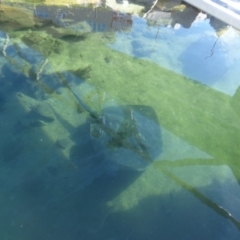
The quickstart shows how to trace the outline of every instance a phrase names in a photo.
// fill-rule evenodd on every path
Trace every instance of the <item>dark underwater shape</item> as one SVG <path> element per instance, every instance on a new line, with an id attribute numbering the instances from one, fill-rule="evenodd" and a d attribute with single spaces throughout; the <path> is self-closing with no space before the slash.
<path id="1" fill-rule="evenodd" d="M 128 105 L 124 106 L 107 107 L 102 110 L 102 119 L 103 123 L 99 126 L 102 130 L 102 134 L 99 138 L 103 144 L 102 148 L 105 149 L 105 156 L 109 161 L 113 161 L 117 163 L 121 166 L 140 171 L 143 170 L 161 154 L 162 150 L 162 142 L 161 131 L 155 111 L 150 106 L 141 106 Z"/>
<path id="2" fill-rule="evenodd" d="M 121 166 L 140 171 L 144 169 L 159 156 L 162 150 L 162 146 L 161 129 L 159 125 L 157 116 L 154 110 L 148 106 L 131 105 L 121 106 L 117 105 L 103 108 L 99 114 L 93 107 L 92 107 L 85 102 L 83 98 L 85 93 L 81 92 L 84 88 L 83 84 L 80 92 L 77 93 L 67 81 L 62 79 L 64 84 L 72 93 L 81 107 L 89 114 L 90 120 L 90 134 L 89 139 L 95 150 L 93 156 L 98 155 L 98 156 L 103 155 L 105 160 L 116 163 Z M 86 89 L 87 88 L 91 87 L 85 84 Z M 89 88 L 88 91 L 92 91 Z"/>
<path id="3" fill-rule="evenodd" d="M 87 126 L 83 127 L 90 130 L 84 138 L 87 143 L 79 144 L 86 150 L 86 147 L 91 147 L 85 157 L 85 162 L 92 164 L 97 161 L 99 165 L 103 161 L 105 166 L 113 167 L 117 170 L 121 169 L 125 169 L 141 171 L 146 169 L 151 163 L 159 157 L 162 151 L 162 140 L 161 131 L 156 114 L 152 108 L 147 106 L 139 106 L 128 105 L 124 106 L 117 106 L 107 107 L 102 110 L 102 114 L 89 119 Z"/>

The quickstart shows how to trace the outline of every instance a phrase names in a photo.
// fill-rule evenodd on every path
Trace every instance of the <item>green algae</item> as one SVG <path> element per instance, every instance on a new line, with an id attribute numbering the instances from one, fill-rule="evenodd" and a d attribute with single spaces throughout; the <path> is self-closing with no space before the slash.
<path id="1" fill-rule="evenodd" d="M 55 72 L 60 70 L 74 72 L 80 77 L 84 77 L 86 82 L 96 88 L 99 94 L 107 93 L 115 99 L 119 104 L 126 105 L 145 105 L 150 106 L 155 110 L 161 125 L 177 136 L 194 146 L 211 155 L 214 158 L 208 164 L 220 165 L 225 164 L 231 166 L 236 163 L 240 152 L 238 145 L 240 134 L 240 125 L 239 118 L 235 113 L 232 107 L 232 101 L 231 97 L 202 84 L 175 73 L 147 60 L 136 59 L 130 56 L 112 50 L 106 45 L 109 41 L 109 34 L 101 33 L 88 33 L 84 40 L 68 43 L 48 35 L 43 38 L 44 32 L 38 32 L 29 33 L 21 32 L 21 38 L 24 39 L 34 37 L 30 45 L 47 57 L 53 67 L 50 71 Z M 240 174 L 233 169 L 236 178 L 240 179 Z M 178 164 L 183 165 L 190 162 L 186 160 Z M 192 160 L 191 164 L 199 164 L 199 161 Z M 91 99 L 85 99 L 91 105 Z M 57 41 L 57 52 L 54 47 Z"/>
<path id="2" fill-rule="evenodd" d="M 177 74 L 148 61 L 142 60 L 138 60 L 120 53 L 115 52 L 107 48 L 104 44 L 100 45 L 101 37 L 93 36 L 89 36 L 88 41 L 82 43 L 78 46 L 83 50 L 80 55 L 87 56 L 88 61 L 93 58 L 91 76 L 91 78 L 86 81 L 108 93 L 123 104 L 149 105 L 156 111 L 161 124 L 175 134 L 193 145 L 226 163 L 232 160 L 233 153 L 240 154 L 236 143 L 239 139 L 239 119 L 234 112 L 230 105 L 231 97 Z M 109 56 L 112 55 L 112 61 L 107 64 L 104 60 L 105 55 Z M 98 53 L 96 56 L 94 45 L 94 40 L 97 47 Z"/>

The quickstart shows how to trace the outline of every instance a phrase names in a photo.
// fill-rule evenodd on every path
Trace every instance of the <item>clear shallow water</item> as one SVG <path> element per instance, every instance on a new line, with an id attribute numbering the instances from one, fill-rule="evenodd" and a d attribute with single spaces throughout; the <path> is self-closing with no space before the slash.
<path id="1" fill-rule="evenodd" d="M 207 20 L 193 23 L 190 29 L 181 28 L 177 29 L 156 26 L 148 27 L 145 19 L 135 19 L 131 32 L 127 34 L 119 32 L 116 42 L 110 45 L 112 48 L 138 58 L 139 57 L 152 61 L 164 67 L 173 71 L 184 75 L 229 95 L 234 95 L 235 92 L 239 85 L 239 81 L 238 77 L 240 73 L 236 64 L 239 62 L 238 50 L 240 42 L 239 34 L 231 28 L 224 34 L 219 37 Z"/>
<path id="2" fill-rule="evenodd" d="M 239 159 L 240 126 L 239 115 L 239 39 L 239 33 L 230 28 L 219 38 L 211 57 L 211 50 L 217 38 L 215 31 L 207 21 L 195 23 L 190 29 L 177 29 L 148 26 L 145 20 L 138 18 L 128 18 L 129 23 L 124 32 L 110 31 L 109 25 L 101 23 L 99 10 L 99 20 L 92 24 L 88 18 L 75 29 L 85 29 L 80 32 L 67 32 L 47 22 L 31 28 L 22 28 L 17 25 L 3 24 L 0 33 L 1 64 L 0 91 L 0 133 L 0 171 L 1 239 L 101 239 L 105 240 L 160 239 L 239 239 L 240 219 Z"/>

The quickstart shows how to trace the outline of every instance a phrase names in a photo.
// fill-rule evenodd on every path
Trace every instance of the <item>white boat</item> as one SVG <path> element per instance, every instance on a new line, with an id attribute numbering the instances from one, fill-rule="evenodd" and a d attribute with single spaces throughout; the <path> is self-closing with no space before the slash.
<path id="1" fill-rule="evenodd" d="M 240 30 L 240 14 L 238 14 L 240 10 L 240 2 L 235 1 L 225 0 L 217 2 L 212 0 L 183 0 L 187 3 L 202 10 L 203 11 L 228 24 L 239 30 Z"/>

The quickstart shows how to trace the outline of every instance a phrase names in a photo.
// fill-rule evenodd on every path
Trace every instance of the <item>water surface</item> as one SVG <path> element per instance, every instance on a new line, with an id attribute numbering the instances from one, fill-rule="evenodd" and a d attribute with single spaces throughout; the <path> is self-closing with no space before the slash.
<path id="1" fill-rule="evenodd" d="M 73 9 L 53 7 L 47 9 L 40 7 L 28 10 L 41 19 L 28 22 L 29 26 L 24 28 L 21 22 L 10 23 L 2 20 L 0 35 L 0 123 L 0 170 L 1 240 L 93 239 L 100 240 L 165 239 L 200 239 L 240 239 L 240 173 L 239 169 L 240 115 L 239 107 L 240 90 L 239 86 L 240 42 L 239 32 L 229 27 L 219 34 L 209 19 L 194 22 L 190 28 L 174 28 L 159 24 L 152 24 L 144 19 L 118 13 L 105 9 Z"/>

